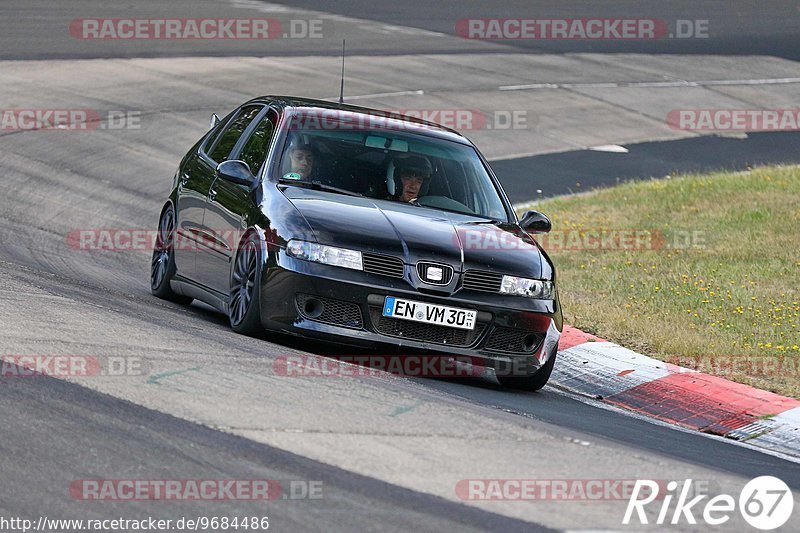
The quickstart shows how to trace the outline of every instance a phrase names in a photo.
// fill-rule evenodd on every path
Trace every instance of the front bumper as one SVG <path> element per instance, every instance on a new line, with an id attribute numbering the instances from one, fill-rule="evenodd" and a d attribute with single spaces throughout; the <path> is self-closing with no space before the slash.
<path id="1" fill-rule="evenodd" d="M 393 278 L 304 261 L 286 255 L 282 249 L 274 248 L 270 253 L 261 281 L 261 322 L 266 329 L 379 352 L 390 346 L 478 359 L 482 365 L 518 375 L 534 373 L 555 354 L 562 327 L 561 309 L 557 297 L 555 301 L 536 300 L 477 291 L 459 290 L 448 296 L 423 293 L 413 288 L 405 279 Z M 476 327 L 471 331 L 383 317 L 381 311 L 386 295 L 478 311 Z"/>

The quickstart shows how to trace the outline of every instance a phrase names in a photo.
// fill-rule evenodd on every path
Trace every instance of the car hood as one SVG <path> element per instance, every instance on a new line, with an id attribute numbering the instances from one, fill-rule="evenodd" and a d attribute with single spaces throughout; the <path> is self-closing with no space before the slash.
<path id="1" fill-rule="evenodd" d="M 448 212 L 399 202 L 343 195 L 329 192 L 289 186 L 282 191 L 307 221 L 317 242 L 351 249 L 400 257 L 407 264 L 412 265 L 421 260 L 445 263 L 453 266 L 455 270 L 480 269 L 533 278 L 548 279 L 552 276 L 552 268 L 534 240 L 516 224 L 495 223 L 479 217 Z"/>

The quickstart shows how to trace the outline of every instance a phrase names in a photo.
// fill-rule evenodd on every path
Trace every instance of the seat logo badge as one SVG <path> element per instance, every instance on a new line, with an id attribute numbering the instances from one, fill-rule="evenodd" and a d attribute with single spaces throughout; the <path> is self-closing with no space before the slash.
<path id="1" fill-rule="evenodd" d="M 429 266 L 426 270 L 425 276 L 428 281 L 435 282 L 441 282 L 443 279 L 443 270 L 441 267 L 433 266 Z"/>

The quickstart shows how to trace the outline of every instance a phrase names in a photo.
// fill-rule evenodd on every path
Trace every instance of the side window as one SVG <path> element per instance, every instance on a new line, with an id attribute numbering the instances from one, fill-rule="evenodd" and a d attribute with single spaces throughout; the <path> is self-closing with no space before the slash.
<path id="1" fill-rule="evenodd" d="M 268 113 L 261 121 L 245 143 L 238 158 L 248 164 L 253 174 L 257 175 L 266 157 L 269 145 L 274 133 L 273 113 Z"/>
<path id="2" fill-rule="evenodd" d="M 227 116 L 221 119 L 219 123 L 210 130 L 206 137 L 201 146 L 201 151 L 207 154 L 217 138 L 220 136 L 220 133 L 224 126 L 232 117 L 234 113 L 232 113 Z"/>
<path id="3" fill-rule="evenodd" d="M 262 106 L 250 106 L 244 108 L 217 140 L 213 150 L 208 154 L 210 158 L 219 163 L 227 160 L 229 155 L 244 131 L 257 114 L 262 110 Z"/>

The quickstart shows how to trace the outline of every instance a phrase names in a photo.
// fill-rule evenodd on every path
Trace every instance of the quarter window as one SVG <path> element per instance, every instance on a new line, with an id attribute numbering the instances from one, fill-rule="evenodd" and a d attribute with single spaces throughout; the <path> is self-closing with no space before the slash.
<path id="1" fill-rule="evenodd" d="M 274 132 L 274 123 L 269 114 L 264 117 L 250 136 L 246 141 L 238 158 L 248 164 L 253 174 L 257 175 L 266 157 L 269 144 Z"/>
<path id="2" fill-rule="evenodd" d="M 219 163 L 227 160 L 232 150 L 247 127 L 258 114 L 262 110 L 262 106 L 248 106 L 243 109 L 220 136 L 208 157 Z"/>

